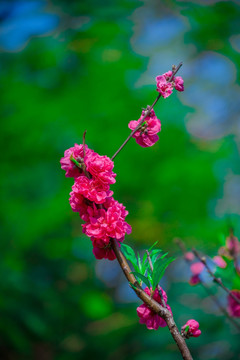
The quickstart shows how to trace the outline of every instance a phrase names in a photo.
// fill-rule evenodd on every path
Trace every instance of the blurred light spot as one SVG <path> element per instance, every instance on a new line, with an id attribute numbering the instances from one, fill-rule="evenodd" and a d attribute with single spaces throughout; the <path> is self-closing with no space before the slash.
<path id="1" fill-rule="evenodd" d="M 101 261 L 97 261 L 96 264 L 96 273 L 97 277 L 103 281 L 103 282 L 109 286 L 115 287 L 116 286 L 116 282 L 118 277 L 121 272 L 120 268 L 116 260 L 113 262 L 108 260 L 102 259 Z"/>
<path id="2" fill-rule="evenodd" d="M 231 45 L 235 51 L 240 52 L 240 34 L 236 35 L 232 35 L 229 40 Z"/>
<path id="3" fill-rule="evenodd" d="M 102 60 L 105 62 L 115 62 L 119 60 L 122 56 L 122 52 L 116 49 L 105 49 L 102 54 Z"/>
<path id="4" fill-rule="evenodd" d="M 76 334 L 73 334 L 64 339 L 62 343 L 61 342 L 61 347 L 66 350 L 74 353 L 77 352 L 81 351 L 85 346 L 85 342 Z"/>
<path id="5" fill-rule="evenodd" d="M 221 359 L 225 358 L 224 355 L 225 354 L 229 360 L 231 357 L 232 359 L 231 355 L 233 355 L 233 354 L 229 352 L 230 344 L 222 339 L 221 341 L 213 342 L 210 344 L 203 345 L 199 350 L 199 359 Z"/>
<path id="6" fill-rule="evenodd" d="M 132 47 L 134 51 L 142 55 L 149 55 L 149 53 L 155 51 L 156 47 L 164 45 L 169 43 L 170 41 L 179 36 L 179 33 L 183 32 L 185 28 L 185 25 L 180 18 L 173 16 L 165 16 L 160 19 L 155 17 L 157 16 L 149 8 L 143 7 L 136 10 L 133 14 L 133 18 L 136 25 L 134 30 L 134 34 L 131 40 Z"/>
<path id="7" fill-rule="evenodd" d="M 81 297 L 79 301 L 80 306 L 85 315 L 91 319 L 97 319 L 102 318 L 107 316 L 111 313 L 112 309 L 112 303 L 111 299 L 106 293 L 102 293 L 97 291 L 86 291 Z"/>
<path id="8" fill-rule="evenodd" d="M 128 282 L 125 281 L 116 288 L 116 295 L 117 301 L 123 303 L 127 303 L 136 302 L 136 295 L 135 293 L 128 283 Z"/>
<path id="9" fill-rule="evenodd" d="M 106 318 L 105 319 L 89 323 L 86 329 L 89 333 L 93 335 L 106 334 L 111 332 L 115 330 L 118 330 L 124 327 L 129 326 L 136 323 L 136 321 L 135 320 L 131 320 L 126 316 L 121 313 L 113 313 L 113 314 Z"/>
<path id="10" fill-rule="evenodd" d="M 226 177 L 225 180 L 223 191 L 223 195 L 222 199 L 219 199 L 217 203 L 216 209 L 216 213 L 218 216 L 222 216 L 225 214 L 236 214 L 240 215 L 240 175 L 235 175 L 230 172 Z"/>
<path id="11" fill-rule="evenodd" d="M 12 2 L 4 2 L 5 9 L 1 8 L 3 15 L 3 19 L 0 28 L 0 46 L 4 48 L 7 51 L 19 51 L 24 47 L 32 36 L 37 36 L 45 34 L 55 29 L 58 24 L 59 20 L 57 15 L 46 13 L 44 9 L 40 9 L 46 4 L 45 1 L 14 1 Z"/>
<path id="12" fill-rule="evenodd" d="M 79 283 L 85 280 L 88 276 L 87 266 L 84 264 L 76 263 L 72 263 L 74 264 L 71 264 L 67 273 L 67 277 L 71 282 L 75 283 Z"/>
<path id="13" fill-rule="evenodd" d="M 87 38 L 83 39 L 79 39 L 72 41 L 69 45 L 69 49 L 70 49 L 78 53 L 88 53 L 91 49 L 94 44 L 97 40 L 96 38 Z"/>
<path id="14" fill-rule="evenodd" d="M 236 68 L 234 64 L 225 56 L 218 53 L 212 52 L 205 52 L 194 62 L 195 72 L 196 76 L 207 82 L 211 82 L 223 85 L 224 86 L 236 80 Z"/>

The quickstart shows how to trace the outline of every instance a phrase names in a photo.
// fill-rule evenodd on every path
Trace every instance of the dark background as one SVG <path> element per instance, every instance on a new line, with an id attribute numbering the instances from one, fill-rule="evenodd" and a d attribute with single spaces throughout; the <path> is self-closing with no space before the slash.
<path id="1" fill-rule="evenodd" d="M 178 258 L 169 268 L 161 284 L 166 291 L 178 326 L 193 318 L 199 321 L 202 334 L 199 338 L 188 340 L 194 359 L 239 359 L 239 340 L 235 330 L 219 312 L 201 287 L 191 287 L 188 283 L 190 273 L 172 239 L 181 237 L 188 248 L 194 246 L 211 256 L 215 255 L 229 227 L 233 225 L 236 236 L 240 231 L 240 177 L 239 154 L 240 124 L 239 120 L 240 12 L 240 1 L 139 1 L 133 0 L 39 1 L 1 1 L 0 8 L 1 151 L 0 308 L 0 359 L 66 360 L 85 359 L 168 360 L 181 358 L 167 329 L 150 331 L 138 323 L 136 308 L 140 303 L 128 286 L 115 261 L 96 261 L 92 253 L 91 243 L 81 232 L 81 222 L 77 213 L 72 213 L 68 200 L 73 180 L 65 177 L 59 162 L 66 148 L 82 142 L 82 134 L 87 128 L 87 145 L 98 153 L 111 157 L 129 133 L 127 125 L 130 120 L 139 118 L 142 107 L 152 103 L 156 96 L 155 76 L 168 71 L 173 64 L 184 63 L 179 73 L 185 80 L 185 91 L 160 100 L 155 110 L 162 123 L 160 139 L 153 148 L 143 149 L 133 139 L 115 160 L 116 184 L 112 186 L 115 198 L 124 203 L 129 211 L 128 221 L 133 227 L 132 234 L 124 241 L 139 250 L 143 250 L 158 239 L 160 248 Z M 226 307 L 226 295 L 213 285 L 221 303 Z"/>

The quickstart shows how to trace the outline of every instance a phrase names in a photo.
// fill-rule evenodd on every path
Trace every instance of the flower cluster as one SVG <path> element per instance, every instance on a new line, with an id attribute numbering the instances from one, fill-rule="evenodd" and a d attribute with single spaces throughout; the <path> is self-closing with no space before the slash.
<path id="1" fill-rule="evenodd" d="M 111 238 L 117 239 L 119 246 L 124 239 L 125 233 L 129 234 L 131 231 L 131 226 L 124 221 L 128 213 L 123 205 L 119 203 L 112 197 L 113 193 L 110 189 L 110 185 L 115 183 L 116 174 L 112 172 L 114 164 L 107 156 L 101 156 L 86 146 L 75 144 L 76 145 L 65 151 L 64 156 L 60 161 L 62 169 L 66 171 L 66 177 L 74 177 L 74 184 L 69 199 L 72 210 L 79 213 L 80 217 L 85 223 L 82 225 L 84 233 L 89 236 L 92 242 L 94 255 L 98 259 L 106 258 L 110 260 L 115 260 L 115 255 L 111 247 Z"/>
<path id="2" fill-rule="evenodd" d="M 179 91 L 184 91 L 184 82 L 181 76 L 175 76 L 172 77 L 172 71 L 168 71 L 162 75 L 157 76 L 156 78 L 157 86 L 157 91 L 164 97 L 162 98 L 166 98 L 172 94 L 173 88 L 174 88 Z M 171 78 L 171 81 L 168 80 L 170 80 Z"/>
<path id="3" fill-rule="evenodd" d="M 201 335 L 201 330 L 199 328 L 199 323 L 193 319 L 189 319 L 186 324 L 181 328 L 181 332 L 184 337 L 186 338 L 193 337 L 197 337 Z"/>
<path id="4" fill-rule="evenodd" d="M 157 330 L 160 327 L 164 327 L 167 325 L 164 319 L 161 317 L 156 313 L 149 308 L 146 304 L 143 304 L 137 308 L 137 314 L 140 318 L 139 322 L 142 324 L 146 324 L 147 329 L 153 329 Z M 158 289 L 154 289 L 156 290 L 154 292 L 151 287 L 150 289 L 147 287 L 143 290 L 156 301 L 160 304 L 162 304 L 162 302 Z M 166 292 L 162 289 L 160 287 L 160 289 L 162 293 L 163 299 L 167 304 L 167 297 Z M 171 309 L 169 305 L 166 305 L 168 310 L 172 313 Z"/>
<path id="5" fill-rule="evenodd" d="M 136 141 L 140 146 L 145 147 L 149 147 L 153 145 L 157 142 L 159 138 L 157 134 L 161 129 L 161 125 L 160 121 L 156 116 L 154 111 L 152 108 L 149 115 L 145 118 L 143 123 L 135 133 L 132 137 L 136 139 Z M 136 121 L 134 120 L 129 122 L 128 127 L 132 130 L 136 129 L 139 125 L 143 119 L 145 115 L 145 110 L 143 110 L 142 113 L 141 117 Z"/>

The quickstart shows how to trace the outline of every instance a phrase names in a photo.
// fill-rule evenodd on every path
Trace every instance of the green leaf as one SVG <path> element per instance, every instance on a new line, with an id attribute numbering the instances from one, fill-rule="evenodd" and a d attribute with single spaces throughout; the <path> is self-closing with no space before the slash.
<path id="1" fill-rule="evenodd" d="M 135 290 L 137 290 L 137 287 L 133 284 L 129 282 L 130 287 L 131 287 Z"/>
<path id="2" fill-rule="evenodd" d="M 164 259 L 168 254 L 168 252 L 164 254 L 160 257 L 160 259 Z"/>
<path id="3" fill-rule="evenodd" d="M 142 272 L 142 266 L 141 259 L 139 253 L 138 254 L 138 265 L 140 272 L 141 274 Z"/>
<path id="4" fill-rule="evenodd" d="M 141 272 L 144 276 L 146 271 L 146 270 L 148 266 L 147 253 L 145 252 L 143 256 L 142 263 L 142 270 Z"/>
<path id="5" fill-rule="evenodd" d="M 171 262 L 175 260 L 175 258 L 171 258 L 173 257 L 166 259 L 159 259 L 155 262 L 154 266 L 153 275 L 153 289 L 155 289 L 160 281 L 162 277 L 163 276 L 166 269 Z"/>
<path id="6" fill-rule="evenodd" d="M 153 248 L 158 242 L 157 240 L 148 250 L 150 252 Z"/>
<path id="7" fill-rule="evenodd" d="M 156 261 L 158 257 L 162 252 L 162 250 L 160 249 L 155 249 L 157 250 L 153 250 L 150 256 L 152 261 L 153 267 L 154 265 L 154 264 Z"/>
<path id="8" fill-rule="evenodd" d="M 132 272 L 132 274 L 138 278 L 145 284 L 150 288 L 151 286 L 148 278 L 141 274 L 142 273 L 136 272 Z"/>
<path id="9" fill-rule="evenodd" d="M 77 167 L 81 169 L 82 167 L 80 163 L 74 158 L 72 154 L 71 153 L 70 159 Z"/>
<path id="10" fill-rule="evenodd" d="M 131 247 L 125 244 L 121 244 L 121 249 L 123 253 L 127 260 L 129 260 L 133 266 L 135 270 L 135 271 L 139 271 L 139 269 L 136 256 L 135 253 Z"/>
<path id="11" fill-rule="evenodd" d="M 190 327 L 188 324 L 184 330 L 185 333 L 187 333 Z"/>
<path id="12" fill-rule="evenodd" d="M 147 272 L 147 276 L 152 288 L 153 288 L 153 281 L 152 276 L 148 273 Z"/>

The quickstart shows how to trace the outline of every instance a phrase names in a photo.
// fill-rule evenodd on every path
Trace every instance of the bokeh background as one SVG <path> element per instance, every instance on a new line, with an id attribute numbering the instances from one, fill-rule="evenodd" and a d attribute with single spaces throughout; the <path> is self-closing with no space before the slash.
<path id="1" fill-rule="evenodd" d="M 92 254 L 91 243 L 81 234 L 81 223 L 77 214 L 72 212 L 68 202 L 73 179 L 66 178 L 58 163 L 65 149 L 81 142 L 83 132 L 87 128 L 87 144 L 99 154 L 112 156 L 129 132 L 127 125 L 130 120 L 139 118 L 142 107 L 152 103 L 156 96 L 155 76 L 171 69 L 172 64 L 184 63 L 179 73 L 185 80 L 185 93 L 175 93 L 166 100 L 161 99 L 155 109 L 162 123 L 160 139 L 154 147 L 143 149 L 132 140 L 115 159 L 116 184 L 112 186 L 115 198 L 124 203 L 129 211 L 128 221 L 133 227 L 132 234 L 124 241 L 141 251 L 157 240 L 158 246 L 178 258 L 169 268 L 162 282 L 179 327 L 192 317 L 199 321 L 202 332 L 200 338 L 188 340 L 194 359 L 239 359 L 239 340 L 235 330 L 219 312 L 201 287 L 191 287 L 188 283 L 190 272 L 173 240 L 176 236 L 182 238 L 188 248 L 194 246 L 211 256 L 216 254 L 222 238 L 227 234 L 229 226 L 233 226 L 236 236 L 240 231 L 240 168 L 239 164 L 240 136 L 240 73 L 240 1 L 166 1 L 108 0 L 68 1 L 21 0 L 17 1 L 0 1 L 0 17 L 1 159 L 0 326 L 0 359 L 64 360 L 85 359 L 168 360 L 181 358 L 166 328 L 151 332 L 137 322 L 136 308 L 140 303 L 125 281 L 115 261 L 96 261 Z M 226 296 L 213 285 L 213 292 L 217 293 L 222 304 L 226 307 Z"/>

